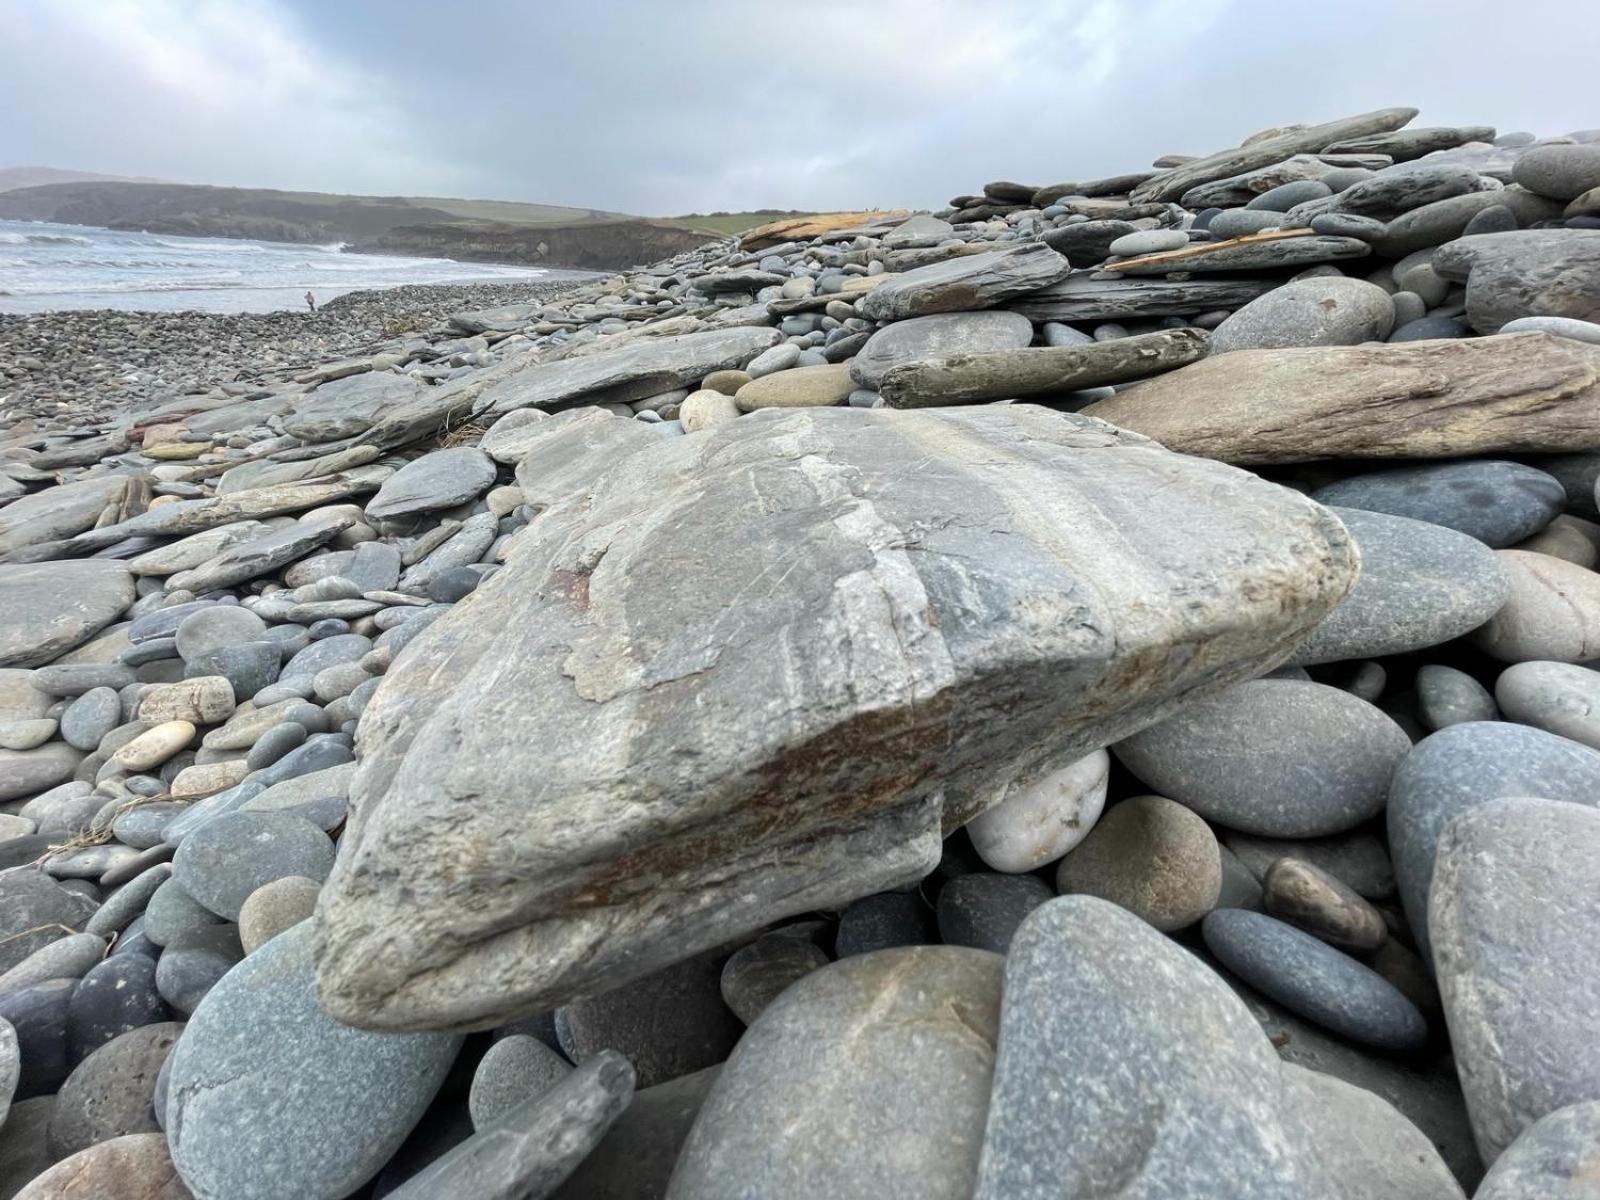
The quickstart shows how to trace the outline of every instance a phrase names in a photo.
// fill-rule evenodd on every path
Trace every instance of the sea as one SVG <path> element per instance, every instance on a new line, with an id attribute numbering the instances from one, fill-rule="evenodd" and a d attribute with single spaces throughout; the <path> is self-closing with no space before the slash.
<path id="1" fill-rule="evenodd" d="M 439 259 L 349 253 L 341 244 L 309 245 L 235 239 L 189 237 L 40 222 L 0 220 L 0 314 L 83 309 L 111 309 L 145 311 L 265 312 L 305 307 L 304 293 L 311 291 L 320 304 L 347 292 L 419 284 L 489 283 L 579 277 L 585 274 L 511 265 L 470 263 Z"/>

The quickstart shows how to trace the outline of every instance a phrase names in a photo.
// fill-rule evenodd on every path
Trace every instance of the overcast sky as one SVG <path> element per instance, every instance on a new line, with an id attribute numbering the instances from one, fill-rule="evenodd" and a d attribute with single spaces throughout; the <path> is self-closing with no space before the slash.
<path id="1" fill-rule="evenodd" d="M 1426 0 L 1030 0 L 655 0 L 480 0 L 462 5 L 412 0 L 0 0 L 0 165 L 46 165 L 194 182 L 362 193 L 441 195 L 539 201 L 658 215 L 718 209 L 933 206 L 996 177 L 1041 184 L 1141 169 L 1162 152 L 1208 153 L 1267 125 L 1317 121 L 1395 104 L 1421 108 L 1418 124 L 1480 123 L 1551 134 L 1600 124 L 1600 29 L 1591 0 Z"/>

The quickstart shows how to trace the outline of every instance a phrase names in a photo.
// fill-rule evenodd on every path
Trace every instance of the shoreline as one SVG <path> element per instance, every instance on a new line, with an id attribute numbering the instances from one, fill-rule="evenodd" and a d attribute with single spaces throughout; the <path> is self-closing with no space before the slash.
<path id="1" fill-rule="evenodd" d="M 431 283 L 349 291 L 331 299 L 317 310 L 217 313 L 194 310 L 152 311 L 109 309 L 70 309 L 31 313 L 0 313 L 0 432 L 29 417 L 42 424 L 70 415 L 76 420 L 103 421 L 122 408 L 147 400 L 205 391 L 223 385 L 240 386 L 343 357 L 365 354 L 408 335 L 425 333 L 454 312 L 552 298 L 600 275 L 591 274 L 570 278 L 464 283 Z"/>

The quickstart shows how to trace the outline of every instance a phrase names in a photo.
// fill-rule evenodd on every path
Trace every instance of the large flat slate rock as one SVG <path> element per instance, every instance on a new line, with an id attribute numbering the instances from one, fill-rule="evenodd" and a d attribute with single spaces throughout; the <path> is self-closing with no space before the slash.
<path id="1" fill-rule="evenodd" d="M 626 402 L 695 384 L 713 371 L 738 368 L 781 339 L 773 327 L 742 327 L 636 340 L 626 345 L 547 362 L 525 364 L 483 390 L 473 403 L 478 415 L 499 414 L 523 407 L 550 408 L 582 400 Z"/>
<path id="2" fill-rule="evenodd" d="M 134 600 L 134 579 L 123 563 L 107 560 L 62 560 L 0 566 L 0 667 L 41 666 L 84 643 L 118 618 Z"/>
<path id="3" fill-rule="evenodd" d="M 1171 449 L 1247 465 L 1295 462 L 1321 458 L 1410 458 L 1461 457 L 1483 453 L 1575 450 L 1600 446 L 1600 347 L 1537 332 L 1488 339 L 1459 339 L 1354 347 L 1306 347 L 1247 350 L 1213 356 L 1090 406 L 1085 413 L 1154 438 Z"/>
<path id="4" fill-rule="evenodd" d="M 1058 281 L 1071 270 L 1068 259 L 1041 243 L 1026 243 L 1016 247 L 957 257 L 898 274 L 855 301 L 858 314 L 871 320 L 893 321 L 939 313 L 989 308 Z"/>
<path id="5" fill-rule="evenodd" d="M 284 432 L 309 442 L 332 441 L 366 432 L 388 409 L 414 399 L 424 385 L 411 377 L 385 372 L 368 372 L 323 383 L 283 419 Z"/>
<path id="6" fill-rule="evenodd" d="M 482 1027 L 617 985 L 791 913 L 835 905 L 920 878 L 937 861 L 940 835 L 998 801 L 1013 781 L 1055 769 L 1164 716 L 1186 697 L 1259 673 L 1280 661 L 1352 584 L 1356 559 L 1341 525 L 1302 497 L 1221 465 L 1169 454 L 1141 438 L 1080 417 L 1018 405 L 912 413 L 824 409 L 756 414 L 634 455 L 561 498 L 520 535 L 505 567 L 410 646 L 368 704 L 348 830 L 320 909 L 320 997 L 336 1018 L 375 1028 Z"/>
<path id="7" fill-rule="evenodd" d="M 1467 319 L 1479 333 L 1493 333 L 1512 320 L 1532 316 L 1564 317 L 1593 322 L 1600 319 L 1600 230 L 1564 229 L 1536 229 L 1472 235 L 1451 241 L 1437 250 L 1431 264 L 1444 279 L 1466 282 Z"/>

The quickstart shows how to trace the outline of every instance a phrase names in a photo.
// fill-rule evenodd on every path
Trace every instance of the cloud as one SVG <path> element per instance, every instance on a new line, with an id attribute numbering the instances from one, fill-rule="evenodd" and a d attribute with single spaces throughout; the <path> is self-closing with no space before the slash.
<path id="1" fill-rule="evenodd" d="M 1494 123 L 1548 134 L 1591 123 L 1592 24 L 1578 0 L 1520 0 L 1515 20 L 1487 0 L 1347 0 L 1337 5 L 1287 0 L 816 0 L 800 5 L 721 0 L 482 0 L 461 9 L 405 0 L 10 0 L 0 103 L 11 118 L 0 130 L 0 162 L 32 162 L 217 183 L 533 200 L 653 214 L 761 207 L 933 206 L 997 177 L 1044 184 L 1140 169 L 1163 152 L 1211 152 L 1267 125 L 1323 120 L 1396 103 L 1421 106 L 1425 123 Z"/>

